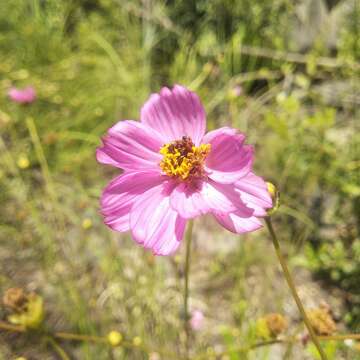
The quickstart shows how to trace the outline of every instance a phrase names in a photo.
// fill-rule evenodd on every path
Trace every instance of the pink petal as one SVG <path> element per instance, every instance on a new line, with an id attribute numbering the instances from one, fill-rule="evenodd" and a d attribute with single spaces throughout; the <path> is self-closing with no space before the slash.
<path id="1" fill-rule="evenodd" d="M 217 183 L 209 180 L 203 190 L 202 193 L 209 205 L 214 211 L 225 212 L 233 212 L 235 211 L 245 217 L 249 217 L 253 215 L 253 210 L 246 206 L 235 189 L 233 185 Z"/>
<path id="2" fill-rule="evenodd" d="M 129 120 L 130 121 L 119 121 L 116 125 L 109 129 L 107 136 L 103 138 L 103 146 L 97 149 L 96 157 L 99 162 L 112 165 L 127 170 L 136 171 L 150 169 L 160 169 L 158 165 L 163 157 L 159 152 L 163 142 L 160 136 L 150 128 L 143 124 L 138 122 Z"/>
<path id="3" fill-rule="evenodd" d="M 234 233 L 242 233 L 254 231 L 263 226 L 259 219 L 254 216 L 244 217 L 240 212 L 228 213 L 229 214 L 218 212 L 214 212 L 213 214 L 215 218 L 219 223 L 221 225 L 228 230 Z"/>
<path id="4" fill-rule="evenodd" d="M 190 136 L 195 145 L 199 145 L 202 138 L 205 132 L 206 124 L 206 114 L 198 96 L 184 87 L 176 84 L 172 90 L 165 87 L 161 89 L 160 94 L 152 94 L 141 110 L 141 122 L 151 127 L 163 135 L 167 143 L 180 139 L 184 136 Z"/>
<path id="5" fill-rule="evenodd" d="M 203 187 L 207 185 L 202 182 L 195 186 L 195 184 L 181 183 L 174 189 L 171 195 L 170 200 L 170 204 L 172 208 L 178 212 L 181 217 L 188 219 L 193 218 L 199 215 L 205 214 L 209 212 L 211 208 L 205 198 L 202 192 Z"/>
<path id="6" fill-rule="evenodd" d="M 104 217 L 104 222 L 112 229 L 120 232 L 124 232 L 130 230 L 130 210 L 136 198 L 151 188 L 158 185 L 163 181 L 163 177 L 157 172 L 143 171 L 145 172 L 126 173 L 119 176 L 112 180 L 104 190 L 101 199 L 101 211 Z"/>
<path id="7" fill-rule="evenodd" d="M 31 87 L 23 88 L 25 89 L 10 88 L 8 92 L 8 95 L 12 101 L 19 103 L 24 104 L 33 102 L 36 98 L 36 93 L 34 88 L 30 86 Z"/>
<path id="8" fill-rule="evenodd" d="M 155 255 L 168 255 L 173 253 L 177 248 L 183 238 L 186 222 L 177 212 L 170 207 L 169 199 L 169 195 L 173 187 L 172 183 L 164 183 L 149 190 L 137 198 L 131 209 L 130 220 L 131 229 L 134 240 L 143 246 L 144 248 L 151 249 Z"/>
<path id="9" fill-rule="evenodd" d="M 199 215 L 205 214 L 211 211 L 228 212 L 238 211 L 247 216 L 251 216 L 253 213 L 253 209 L 248 208 L 242 200 L 238 192 L 235 191 L 235 187 L 231 185 L 216 183 L 210 180 L 208 182 L 204 181 L 195 184 L 187 183 L 181 183 L 171 192 L 170 203 L 171 207 L 179 213 L 179 215 L 186 219 L 193 218 Z"/>
<path id="10" fill-rule="evenodd" d="M 200 310 L 193 310 L 191 314 L 190 325 L 192 329 L 196 331 L 201 329 L 203 325 L 204 321 L 204 315 L 202 311 Z"/>
<path id="11" fill-rule="evenodd" d="M 254 209 L 254 216 L 267 216 L 266 209 L 272 208 L 272 200 L 267 188 L 265 181 L 260 177 L 255 175 L 255 174 L 251 172 L 236 182 L 235 185 L 236 190 L 240 193 L 240 197 L 248 207 Z"/>
<path id="12" fill-rule="evenodd" d="M 253 147 L 249 145 L 244 145 L 245 135 L 241 133 L 237 132 L 237 130 L 225 127 L 210 132 L 203 138 L 202 143 L 211 144 L 211 150 L 206 159 L 205 168 L 208 173 L 208 176 L 214 181 L 222 183 L 233 183 L 246 175 L 251 171 L 253 160 Z"/>

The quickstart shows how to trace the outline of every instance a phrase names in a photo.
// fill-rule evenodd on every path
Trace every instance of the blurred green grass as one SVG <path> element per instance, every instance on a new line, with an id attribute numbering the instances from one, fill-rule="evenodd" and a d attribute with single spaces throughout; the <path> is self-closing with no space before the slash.
<path id="1" fill-rule="evenodd" d="M 256 171 L 278 185 L 282 193 L 283 206 L 276 220 L 293 265 L 310 269 L 329 298 L 340 304 L 341 324 L 355 331 L 360 327 L 359 255 L 360 234 L 359 107 L 359 28 L 360 8 L 356 1 L 228 1 L 152 1 L 88 0 L 66 1 L 15 0 L 3 3 L 0 15 L 0 270 L 0 290 L 19 285 L 40 292 L 46 300 L 48 321 L 54 328 L 94 334 L 105 334 L 112 329 L 118 329 L 129 339 L 139 335 L 155 350 L 159 348 L 179 349 L 182 278 L 182 252 L 173 259 L 155 259 L 134 245 L 129 236 L 111 233 L 103 224 L 98 212 L 98 200 L 102 188 L 115 172 L 96 163 L 93 153 L 106 129 L 119 119 L 138 119 L 140 108 L 151 92 L 166 84 L 181 83 L 198 92 L 206 108 L 209 129 L 229 123 L 247 133 L 249 143 L 256 144 Z M 251 329 L 257 317 L 265 312 L 286 310 L 289 299 L 274 258 L 263 256 L 270 250 L 265 231 L 248 235 L 246 241 L 219 231 L 206 219 L 196 223 L 198 233 L 194 259 L 191 304 L 204 309 L 208 322 L 206 331 L 197 335 L 194 352 L 215 346 L 230 347 L 238 343 L 247 344 L 253 341 Z M 54 355 L 41 344 L 34 345 L 25 338 L 1 335 L 0 352 L 5 359 L 23 355 L 29 358 L 52 359 Z M 104 345 L 66 344 L 65 349 L 78 359 L 147 358 L 142 352 L 117 349 L 111 353 Z M 28 107 L 11 103 L 6 95 L 8 87 L 34 85 L 39 99 Z M 352 360 L 355 355 L 339 344 L 338 355 Z M 268 350 L 258 350 L 248 358 L 272 358 Z M 254 47 L 264 49 L 269 56 L 253 56 Z M 335 66 L 319 66 L 323 58 L 330 59 Z M 240 330 L 241 337 L 230 336 L 232 327 Z M 285 60 L 294 53 L 304 61 Z M 234 86 L 241 86 L 242 94 L 236 97 Z M 231 359 L 243 358 L 244 354 L 232 354 Z M 279 51 L 277 58 L 271 51 Z"/>

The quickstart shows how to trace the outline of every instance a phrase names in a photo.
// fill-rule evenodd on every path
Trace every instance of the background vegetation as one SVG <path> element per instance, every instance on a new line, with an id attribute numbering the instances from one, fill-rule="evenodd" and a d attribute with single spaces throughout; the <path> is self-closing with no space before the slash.
<path id="1" fill-rule="evenodd" d="M 155 258 L 133 244 L 129 236 L 113 233 L 103 225 L 98 212 L 98 201 L 102 188 L 117 172 L 96 163 L 94 154 L 101 135 L 118 119 L 138 119 L 140 107 L 150 94 L 164 85 L 183 84 L 199 93 L 207 112 L 209 129 L 229 123 L 247 133 L 249 143 L 256 144 L 256 171 L 279 186 L 282 196 L 282 205 L 274 220 L 291 264 L 302 297 L 307 307 L 317 307 L 324 300 L 331 306 L 340 331 L 360 331 L 360 136 L 359 128 L 360 6 L 357 0 L 210 0 L 187 1 L 173 0 L 14 0 L 1 2 L 0 26 L 0 292 L 15 286 L 40 293 L 45 301 L 47 324 L 53 329 L 89 334 L 105 334 L 116 328 L 127 340 L 138 336 L 155 352 L 165 349 L 180 351 L 182 344 L 181 310 L 183 279 L 183 248 L 173 258 Z M 196 237 L 192 264 L 190 305 L 205 312 L 205 327 L 193 334 L 191 347 L 193 354 L 206 351 L 210 360 L 214 351 L 227 352 L 228 359 L 311 359 L 315 356 L 311 346 L 275 346 L 242 353 L 230 350 L 237 346 L 249 346 L 258 339 L 255 330 L 257 319 L 270 312 L 282 312 L 289 320 L 291 334 L 303 331 L 296 309 L 288 292 L 265 230 L 239 237 L 226 233 L 206 218 L 195 222 Z M 57 355 L 36 337 L 16 335 L 2 332 L 0 336 L 0 358 L 55 359 Z M 139 349 L 109 348 L 105 344 L 63 343 L 64 349 L 75 359 L 147 359 L 149 355 Z M 11 102 L 6 95 L 9 87 L 33 85 L 38 93 L 38 100 L 27 107 Z M 334 359 L 360 359 L 356 344 L 327 343 L 327 353 Z M 6 318 L 5 310 L 0 308 L 0 317 Z"/>

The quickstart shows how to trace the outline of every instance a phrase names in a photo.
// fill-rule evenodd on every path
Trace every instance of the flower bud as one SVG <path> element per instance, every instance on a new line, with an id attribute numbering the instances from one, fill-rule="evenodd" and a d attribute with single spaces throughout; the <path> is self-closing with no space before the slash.
<path id="1" fill-rule="evenodd" d="M 286 330 L 288 326 L 288 322 L 286 318 L 282 315 L 277 313 L 271 313 L 257 320 L 256 327 L 257 335 L 265 339 L 277 338 L 278 336 Z"/>
<path id="2" fill-rule="evenodd" d="M 265 318 L 258 318 L 256 322 L 256 333 L 258 337 L 262 338 L 267 340 L 271 338 L 270 331 L 267 325 Z"/>
<path id="3" fill-rule="evenodd" d="M 277 313 L 272 313 L 267 315 L 266 314 L 265 318 L 268 328 L 270 332 L 271 336 L 275 338 L 286 330 L 288 326 L 288 322 L 286 318 L 282 315 Z"/>
<path id="4" fill-rule="evenodd" d="M 29 104 L 36 100 L 36 92 L 34 88 L 30 86 L 27 87 L 23 89 L 20 89 L 13 87 L 9 89 L 8 94 L 9 98 L 13 101 L 20 104 Z"/>
<path id="5" fill-rule="evenodd" d="M 200 310 L 195 310 L 191 312 L 190 325 L 193 330 L 196 331 L 200 330 L 203 326 L 204 319 L 204 315 L 202 311 Z"/>
<path id="6" fill-rule="evenodd" d="M 337 329 L 336 325 L 331 315 L 329 308 L 321 307 L 307 311 L 307 315 L 312 326 L 316 334 L 322 336 L 320 335 L 327 336 L 332 335 Z"/>
<path id="7" fill-rule="evenodd" d="M 239 85 L 237 85 L 235 86 L 229 90 L 228 95 L 229 99 L 233 100 L 234 99 L 238 98 L 242 93 L 243 91 L 241 86 Z"/>
<path id="8" fill-rule="evenodd" d="M 6 291 L 3 297 L 3 302 L 5 306 L 9 308 L 13 312 L 8 317 L 8 321 L 13 324 L 24 326 L 26 328 L 31 328 L 36 329 L 40 327 L 44 319 L 44 310 L 43 301 L 42 297 L 34 293 L 26 293 L 23 289 L 17 288 L 11 288 Z"/>
<path id="9" fill-rule="evenodd" d="M 85 230 L 87 230 L 91 228 L 92 226 L 92 220 L 89 218 L 85 218 L 82 222 L 82 228 Z"/>
<path id="10" fill-rule="evenodd" d="M 29 167 L 30 166 L 30 162 L 27 156 L 23 154 L 19 156 L 17 160 L 17 166 L 21 169 L 25 169 Z"/>
<path id="11" fill-rule="evenodd" d="M 273 204 L 273 206 L 272 208 L 267 210 L 268 217 L 275 213 L 278 209 L 280 205 L 280 194 L 275 185 L 270 182 L 266 182 L 268 191 L 271 196 Z"/>
<path id="12" fill-rule="evenodd" d="M 122 341 L 123 338 L 121 334 L 117 331 L 110 331 L 107 336 L 108 342 L 109 342 L 111 346 L 115 347 L 119 346 Z"/>
<path id="13" fill-rule="evenodd" d="M 138 336 L 137 336 L 133 338 L 133 345 L 136 346 L 140 346 L 142 343 L 142 339 Z"/>
<path id="14" fill-rule="evenodd" d="M 14 311 L 20 311 L 24 309 L 24 306 L 27 302 L 27 298 L 23 289 L 19 288 L 9 288 L 9 289 L 5 291 L 2 301 L 5 307 L 7 307 Z"/>

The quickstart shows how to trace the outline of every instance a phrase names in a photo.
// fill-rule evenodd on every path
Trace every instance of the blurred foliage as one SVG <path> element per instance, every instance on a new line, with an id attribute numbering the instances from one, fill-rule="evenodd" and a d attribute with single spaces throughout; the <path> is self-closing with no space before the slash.
<path id="1" fill-rule="evenodd" d="M 280 188 L 282 204 L 274 220 L 291 254 L 305 245 L 305 257 L 292 256 L 293 264 L 309 267 L 328 289 L 338 289 L 346 303 L 348 325 L 354 330 L 360 330 L 359 270 L 360 266 L 360 144 L 359 117 L 360 7 L 358 1 L 291 0 L 197 0 L 75 0 L 14 0 L 2 2 L 0 14 L 0 217 L 0 289 L 19 286 L 39 289 L 50 306 L 48 320 L 57 329 L 69 328 L 82 333 L 107 333 L 116 328 L 129 339 L 138 336 L 145 340 L 150 332 L 153 349 L 179 345 L 179 314 L 182 274 L 178 259 L 156 259 L 134 246 L 128 236 L 116 236 L 102 225 L 98 212 L 98 200 L 103 186 L 115 172 L 97 164 L 93 156 L 100 137 L 117 119 L 138 119 L 140 108 L 151 92 L 166 84 L 181 83 L 198 92 L 207 111 L 209 129 L 232 124 L 248 134 L 248 142 L 256 144 L 256 170 Z M 256 342 L 256 318 L 281 306 L 286 295 L 277 276 L 275 260 L 263 254 L 269 251 L 265 235 L 256 233 L 254 242 L 237 241 L 235 251 L 194 251 L 194 269 L 193 302 L 209 303 L 210 322 L 206 334 L 197 336 L 197 350 L 211 351 L 218 341 L 231 352 L 230 358 L 266 358 L 271 350 L 257 349 L 254 357 L 232 350 L 236 346 L 248 346 Z M 6 95 L 9 87 L 34 85 L 39 99 L 28 107 L 11 103 Z M 307 56 L 305 62 L 289 61 L 241 52 L 245 45 Z M 109 358 L 105 346 L 84 344 L 71 348 L 78 359 Z M 212 238 L 214 245 L 231 243 L 232 235 L 216 232 L 207 221 L 198 222 L 200 236 Z M 145 359 L 144 353 L 117 348 L 112 355 L 116 358 Z M 328 342 L 326 350 L 331 358 L 351 352 L 348 348 Z M 18 339 L 10 339 L 12 351 L 3 355 L 8 359 L 26 345 Z M 337 66 L 319 66 L 320 57 L 331 58 Z M 46 359 L 46 355 L 30 351 L 32 357 Z M 218 324 L 227 321 L 231 324 L 219 329 Z"/>

